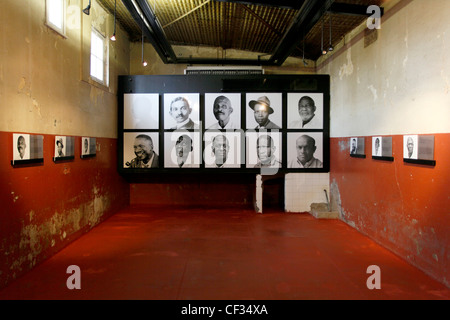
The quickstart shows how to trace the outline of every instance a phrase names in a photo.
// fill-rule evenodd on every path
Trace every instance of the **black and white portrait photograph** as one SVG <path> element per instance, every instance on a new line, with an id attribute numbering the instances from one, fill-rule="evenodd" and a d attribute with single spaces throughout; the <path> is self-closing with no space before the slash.
<path id="1" fill-rule="evenodd" d="M 323 93 L 288 93 L 287 95 L 288 129 L 323 129 L 323 114 L 324 110 Z"/>
<path id="2" fill-rule="evenodd" d="M 124 168 L 159 168 L 159 133 L 155 132 L 147 132 L 135 133 L 137 132 L 130 133 L 124 133 L 124 143 L 123 147 L 124 161 Z"/>
<path id="3" fill-rule="evenodd" d="M 54 153 L 54 161 L 58 160 L 62 160 L 73 159 L 74 157 L 74 152 L 75 138 L 70 136 L 56 136 L 55 138 Z"/>
<path id="4" fill-rule="evenodd" d="M 88 137 L 82 137 L 81 142 L 81 155 L 84 156 L 92 156 L 96 154 L 96 138 Z"/>
<path id="5" fill-rule="evenodd" d="M 380 157 L 383 155 L 382 150 L 382 137 L 378 137 L 380 136 L 376 137 L 372 137 L 372 156 L 379 157 Z"/>
<path id="6" fill-rule="evenodd" d="M 81 147 L 81 155 L 89 155 L 90 153 L 90 138 L 88 137 L 84 137 L 82 138 Z"/>
<path id="7" fill-rule="evenodd" d="M 173 132 L 165 132 L 164 139 L 164 168 L 199 168 L 202 160 L 202 155 L 201 138 L 199 132 L 191 132 L 182 130 L 178 130 Z"/>
<path id="8" fill-rule="evenodd" d="M 164 129 L 200 129 L 200 102 L 198 93 L 191 93 L 187 94 L 164 94 Z"/>
<path id="9" fill-rule="evenodd" d="M 246 93 L 246 113 L 246 125 L 247 129 L 281 129 L 282 123 L 282 93 Z"/>
<path id="10" fill-rule="evenodd" d="M 217 131 L 215 132 L 210 130 L 204 133 L 204 144 L 205 144 L 203 156 L 205 168 L 239 168 L 243 160 L 243 153 L 241 149 L 243 145 L 242 140 L 243 138 L 241 132 L 223 132 Z"/>
<path id="11" fill-rule="evenodd" d="M 55 150 L 54 157 L 66 157 L 66 137 L 64 136 L 56 136 L 55 139 Z"/>
<path id="12" fill-rule="evenodd" d="M 406 159 L 413 159 L 417 160 L 418 158 L 418 135 L 405 135 L 403 138 L 403 158 Z"/>
<path id="13" fill-rule="evenodd" d="M 124 95 L 124 129 L 159 129 L 159 94 L 147 94 L 129 93 Z"/>
<path id="14" fill-rule="evenodd" d="M 30 135 L 28 134 L 13 134 L 13 160 L 29 160 L 30 158 Z"/>
<path id="15" fill-rule="evenodd" d="M 287 151 L 288 163 L 287 167 L 296 169 L 301 168 L 323 168 L 323 134 L 320 132 L 309 132 L 305 133 L 287 133 Z"/>
<path id="16" fill-rule="evenodd" d="M 204 112 L 205 118 L 205 128 L 210 129 L 233 130 L 241 128 L 241 94 L 237 93 L 227 93 L 223 94 L 205 93 L 205 108 Z"/>
<path id="17" fill-rule="evenodd" d="M 353 155 L 357 154 L 358 148 L 358 139 L 356 137 L 352 137 L 351 139 L 350 137 L 350 154 L 354 154 Z"/>
<path id="18" fill-rule="evenodd" d="M 246 168 L 282 168 L 282 142 L 281 133 L 277 132 L 246 132 Z"/>

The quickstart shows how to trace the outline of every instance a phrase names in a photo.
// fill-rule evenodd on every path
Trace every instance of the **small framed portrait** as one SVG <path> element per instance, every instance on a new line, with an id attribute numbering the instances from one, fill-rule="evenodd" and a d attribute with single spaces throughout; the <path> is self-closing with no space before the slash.
<path id="1" fill-rule="evenodd" d="M 282 93 L 246 93 L 246 105 L 245 109 L 246 119 L 246 125 L 247 129 L 281 129 L 282 125 Z"/>
<path id="2" fill-rule="evenodd" d="M 287 152 L 288 162 L 287 167 L 294 169 L 308 169 L 323 168 L 323 133 L 319 132 L 308 132 L 304 133 L 287 133 Z"/>
<path id="3" fill-rule="evenodd" d="M 164 94 L 164 129 L 178 130 L 181 129 L 200 129 L 200 99 L 198 93 L 190 93 L 186 94 Z"/>
<path id="4" fill-rule="evenodd" d="M 81 142 L 81 157 L 83 158 L 92 157 L 96 155 L 96 138 L 88 137 L 82 137 Z"/>
<path id="5" fill-rule="evenodd" d="M 199 168 L 202 160 L 202 142 L 200 136 L 200 132 L 192 132 L 180 130 L 172 132 L 165 132 L 164 139 L 164 168 Z"/>
<path id="6" fill-rule="evenodd" d="M 282 135 L 278 132 L 250 132 L 246 132 L 246 168 L 282 168 Z"/>
<path id="7" fill-rule="evenodd" d="M 124 129 L 159 129 L 159 94 L 146 94 L 128 93 L 124 95 Z"/>
<path id="8" fill-rule="evenodd" d="M 73 159 L 74 157 L 74 137 L 60 136 L 55 136 L 55 143 L 54 160 L 60 160 Z"/>
<path id="9" fill-rule="evenodd" d="M 41 135 L 28 134 L 18 133 L 13 133 L 13 160 L 10 161 L 13 166 L 17 164 L 40 163 L 44 161 L 43 156 L 43 136 Z"/>
<path id="10" fill-rule="evenodd" d="M 243 145 L 242 140 L 243 138 L 241 132 L 225 132 L 208 130 L 204 134 L 204 144 L 205 144 L 203 157 L 205 164 L 205 168 L 240 168 L 243 161 L 243 153 L 241 149 Z"/>
<path id="11" fill-rule="evenodd" d="M 349 140 L 349 148 L 350 156 L 356 158 L 366 158 L 365 151 L 365 138 L 363 137 L 351 137 Z"/>
<path id="12" fill-rule="evenodd" d="M 403 138 L 403 158 L 406 159 L 412 159 L 417 160 L 418 158 L 418 135 L 405 135 Z"/>
<path id="13" fill-rule="evenodd" d="M 14 133 L 13 136 L 13 159 L 14 161 L 23 160 L 27 160 L 31 159 L 30 154 L 31 145 L 30 144 L 30 134 L 18 134 Z"/>
<path id="14" fill-rule="evenodd" d="M 205 100 L 204 112 L 205 116 L 205 129 L 222 130 L 235 130 L 241 128 L 241 94 L 237 93 L 222 93 L 218 94 L 212 93 L 205 93 Z"/>
<path id="15" fill-rule="evenodd" d="M 351 155 L 355 155 L 358 154 L 358 138 L 354 137 L 350 138 L 350 153 Z"/>
<path id="16" fill-rule="evenodd" d="M 288 129 L 323 129 L 324 107 L 324 99 L 322 93 L 288 93 L 287 97 Z"/>
<path id="17" fill-rule="evenodd" d="M 380 157 L 384 154 L 382 152 L 383 142 L 383 138 L 378 136 L 379 137 L 372 137 L 372 156 L 379 157 Z"/>

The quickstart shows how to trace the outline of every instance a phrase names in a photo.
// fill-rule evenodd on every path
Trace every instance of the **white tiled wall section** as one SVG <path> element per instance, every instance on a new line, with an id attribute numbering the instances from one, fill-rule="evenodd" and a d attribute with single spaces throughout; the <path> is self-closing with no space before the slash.
<path id="1" fill-rule="evenodd" d="M 311 208 L 311 203 L 327 203 L 327 195 L 330 201 L 329 184 L 329 173 L 290 173 L 285 176 L 285 212 L 309 212 Z M 326 195 L 324 190 L 326 190 Z"/>

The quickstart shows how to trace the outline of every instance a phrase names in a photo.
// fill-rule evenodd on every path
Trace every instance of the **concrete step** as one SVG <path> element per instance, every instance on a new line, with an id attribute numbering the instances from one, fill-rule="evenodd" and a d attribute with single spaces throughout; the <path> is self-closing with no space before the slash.
<path id="1" fill-rule="evenodd" d="M 338 219 L 339 217 L 339 212 L 335 211 L 329 211 L 328 204 L 324 203 L 312 203 L 310 207 L 311 207 L 311 209 L 310 214 L 314 216 L 315 218 L 320 219 Z"/>

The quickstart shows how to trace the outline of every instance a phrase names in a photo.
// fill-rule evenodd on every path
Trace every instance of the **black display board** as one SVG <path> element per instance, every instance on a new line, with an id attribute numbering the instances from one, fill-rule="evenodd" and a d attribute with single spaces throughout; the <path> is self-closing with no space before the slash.
<path id="1" fill-rule="evenodd" d="M 141 75 L 137 76 L 119 76 L 118 107 L 118 169 L 121 174 L 151 175 L 157 173 L 242 173 L 254 173 L 271 174 L 293 172 L 330 172 L 329 136 L 330 80 L 328 75 L 253 75 L 249 76 L 193 75 L 172 75 L 154 76 Z"/>

